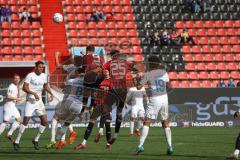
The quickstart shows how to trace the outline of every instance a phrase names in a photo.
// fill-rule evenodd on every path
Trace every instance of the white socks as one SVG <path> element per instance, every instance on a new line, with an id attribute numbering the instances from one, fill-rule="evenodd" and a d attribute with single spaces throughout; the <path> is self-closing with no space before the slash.
<path id="1" fill-rule="evenodd" d="M 102 135 L 103 135 L 103 128 L 99 128 L 99 134 Z"/>
<path id="2" fill-rule="evenodd" d="M 34 140 L 35 142 L 39 142 L 38 141 L 41 135 L 44 131 L 46 127 L 46 126 L 39 125 L 38 132 Z"/>
<path id="3" fill-rule="evenodd" d="M 25 126 L 22 124 L 21 123 L 19 130 L 19 132 L 15 141 L 15 143 L 19 144 L 17 143 L 19 143 L 23 133 L 24 133 L 25 130 L 27 126 Z"/>
<path id="4" fill-rule="evenodd" d="M 56 134 L 58 126 L 57 127 L 58 123 L 57 120 L 53 118 L 52 120 L 51 127 L 51 142 L 55 142 Z"/>
<path id="5" fill-rule="evenodd" d="M 5 129 L 7 124 L 3 122 L 0 126 L 0 135 L 3 133 Z"/>
<path id="6" fill-rule="evenodd" d="M 170 149 L 172 146 L 172 138 L 171 131 L 170 127 L 166 127 L 168 128 L 164 128 L 165 135 L 168 146 Z"/>
<path id="7" fill-rule="evenodd" d="M 70 132 L 70 133 L 74 131 L 73 128 L 74 127 L 70 124 L 68 128 Z"/>
<path id="8" fill-rule="evenodd" d="M 131 121 L 130 124 L 130 134 L 133 134 L 134 130 L 134 121 Z"/>
<path id="9" fill-rule="evenodd" d="M 86 145 L 87 141 L 87 140 L 84 139 L 82 143 L 80 144 Z"/>
<path id="10" fill-rule="evenodd" d="M 235 148 L 234 155 L 238 155 L 237 156 L 239 155 L 239 151 L 240 150 L 236 149 Z"/>
<path id="11" fill-rule="evenodd" d="M 137 129 L 139 129 L 143 127 L 143 124 L 142 120 L 138 120 L 137 125 Z"/>
<path id="12" fill-rule="evenodd" d="M 8 133 L 7 136 L 11 136 L 16 129 L 17 129 L 20 124 L 20 122 L 16 121 L 14 121 L 14 122 L 11 127 L 11 128 Z"/>
<path id="13" fill-rule="evenodd" d="M 141 138 L 140 136 L 139 146 L 138 147 L 144 146 L 143 145 L 147 136 L 148 135 L 149 127 L 144 125 L 142 129 Z"/>

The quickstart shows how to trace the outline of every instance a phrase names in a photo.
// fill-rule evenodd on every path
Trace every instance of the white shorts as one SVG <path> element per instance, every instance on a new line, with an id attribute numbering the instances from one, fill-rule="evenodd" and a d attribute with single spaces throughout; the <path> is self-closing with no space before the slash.
<path id="1" fill-rule="evenodd" d="M 8 122 L 12 117 L 17 118 L 15 119 L 20 119 L 21 117 L 19 112 L 15 105 L 15 103 L 8 102 L 4 104 L 3 112 L 4 116 L 3 114 L 3 120 Z"/>
<path id="2" fill-rule="evenodd" d="M 146 117 L 154 120 L 157 119 L 159 113 L 160 111 L 160 120 L 167 120 L 168 118 L 168 99 L 167 95 L 161 95 L 163 96 L 159 96 L 151 97 L 149 99 L 149 105 L 147 106 L 146 113 Z"/>
<path id="3" fill-rule="evenodd" d="M 131 115 L 132 118 L 138 118 L 136 117 L 144 118 L 145 116 L 145 111 L 143 106 L 132 106 Z"/>
<path id="4" fill-rule="evenodd" d="M 43 102 L 41 101 L 43 100 L 38 100 L 40 101 L 28 101 L 26 102 L 25 111 L 25 115 L 23 116 L 28 117 L 32 117 L 34 112 L 37 116 L 41 116 L 46 115 L 45 107 Z"/>
<path id="5" fill-rule="evenodd" d="M 81 113 L 82 106 L 82 102 L 81 101 L 77 101 L 72 99 L 67 99 L 60 102 L 56 105 L 55 111 L 55 115 L 60 119 L 58 120 L 62 120 L 66 121 L 70 123 Z"/>

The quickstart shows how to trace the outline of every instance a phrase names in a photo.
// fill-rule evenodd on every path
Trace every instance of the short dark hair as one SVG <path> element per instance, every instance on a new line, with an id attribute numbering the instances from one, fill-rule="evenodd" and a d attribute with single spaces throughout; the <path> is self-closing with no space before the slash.
<path id="1" fill-rule="evenodd" d="M 15 72 L 13 77 L 17 76 L 20 77 L 20 75 L 16 73 Z"/>
<path id="2" fill-rule="evenodd" d="M 36 68 L 37 67 L 41 64 L 44 65 L 44 62 L 42 61 L 37 61 L 35 64 Z"/>
<path id="3" fill-rule="evenodd" d="M 150 69 L 153 69 L 159 67 L 161 62 L 160 61 L 159 57 L 158 57 L 154 55 L 153 55 L 148 58 L 148 62 Z"/>
<path id="4" fill-rule="evenodd" d="M 120 54 L 120 51 L 118 50 L 112 50 L 110 53 L 111 56 L 113 56 L 117 54 Z"/>
<path id="5" fill-rule="evenodd" d="M 88 45 L 86 48 L 86 52 L 95 52 L 95 47 L 92 45 Z"/>

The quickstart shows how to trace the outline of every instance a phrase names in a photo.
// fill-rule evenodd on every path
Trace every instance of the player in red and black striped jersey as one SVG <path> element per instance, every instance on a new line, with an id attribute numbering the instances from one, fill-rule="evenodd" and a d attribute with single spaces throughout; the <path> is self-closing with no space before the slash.
<path id="1" fill-rule="evenodd" d="M 103 57 L 100 56 L 95 54 L 95 47 L 92 45 L 88 45 L 86 48 L 86 53 L 83 57 L 83 66 L 85 70 L 84 84 L 85 88 L 83 102 L 83 106 L 86 106 L 88 99 L 89 96 L 91 96 L 91 105 L 94 105 L 94 93 L 95 89 L 99 87 L 99 84 L 103 81 L 104 77 L 103 73 L 103 69 L 102 67 L 104 63 L 104 61 Z"/>
<path id="2" fill-rule="evenodd" d="M 108 70 L 104 70 L 105 79 L 101 82 L 99 86 L 100 90 L 97 93 L 97 99 L 95 101 L 95 105 L 96 107 L 102 105 L 104 103 L 104 99 L 105 97 L 112 88 L 112 83 L 110 77 L 109 72 Z M 109 149 L 110 145 L 109 142 L 111 139 L 111 129 L 110 125 L 111 121 L 111 113 L 109 112 L 107 116 L 106 114 L 106 118 L 103 116 L 101 116 L 100 121 L 99 127 L 99 131 L 97 135 L 96 134 L 95 142 L 98 143 L 103 134 L 103 131 L 104 125 L 105 123 L 106 131 L 106 135 L 107 145 L 106 145 Z"/>
<path id="3" fill-rule="evenodd" d="M 108 143 L 113 144 L 117 137 L 118 136 L 122 120 L 122 110 L 124 106 L 124 102 L 126 98 L 127 92 L 127 79 L 126 77 L 128 72 L 130 72 L 133 68 L 133 64 L 132 64 L 126 60 L 121 58 L 120 52 L 117 50 L 113 50 L 115 51 L 111 51 L 112 60 L 108 62 L 104 65 L 104 68 L 109 70 L 113 86 L 113 89 L 109 91 L 109 92 L 106 97 L 105 96 L 104 102 L 101 106 L 97 107 L 94 109 L 89 122 L 87 129 L 85 133 L 86 137 L 84 135 L 84 138 L 88 138 L 90 135 L 93 127 L 97 118 L 101 115 L 106 119 L 107 114 L 112 111 L 112 106 L 116 101 L 117 105 L 117 112 L 115 124 L 115 134 L 112 140 Z M 75 149 L 78 150 L 84 149 L 86 147 L 84 143 L 83 143 L 76 146 Z"/>

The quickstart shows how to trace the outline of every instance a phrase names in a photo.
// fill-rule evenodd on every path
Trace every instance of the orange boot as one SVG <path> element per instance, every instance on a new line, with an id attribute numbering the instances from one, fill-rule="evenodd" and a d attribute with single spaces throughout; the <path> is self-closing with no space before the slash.
<path id="1" fill-rule="evenodd" d="M 69 135 L 69 143 L 72 144 L 75 142 L 75 139 L 77 135 L 77 133 L 73 131 L 73 133 L 72 131 Z"/>

